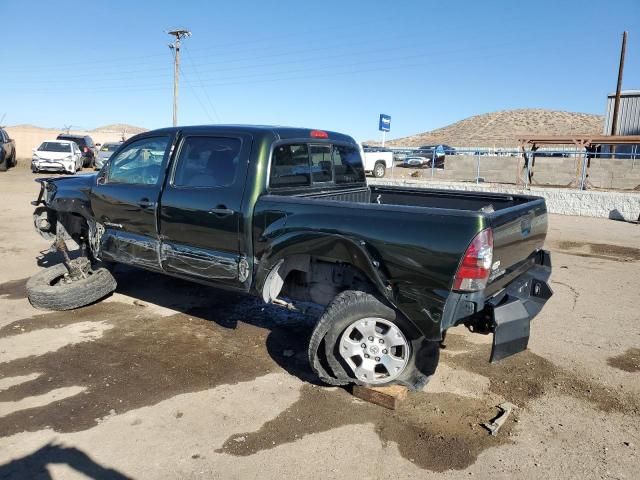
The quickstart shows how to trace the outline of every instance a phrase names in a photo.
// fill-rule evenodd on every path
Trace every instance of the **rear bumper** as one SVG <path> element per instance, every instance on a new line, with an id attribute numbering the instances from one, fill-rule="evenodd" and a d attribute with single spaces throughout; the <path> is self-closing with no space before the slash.
<path id="1" fill-rule="evenodd" d="M 473 333 L 493 334 L 493 343 L 490 360 L 494 362 L 524 350 L 527 348 L 530 332 L 530 323 L 553 294 L 548 282 L 552 269 L 549 251 L 541 250 L 535 253 L 532 265 L 493 296 L 485 298 L 483 292 L 466 293 L 466 294 L 452 292 L 446 302 L 443 315 L 442 327 L 443 331 L 452 326 L 463 324 Z"/>

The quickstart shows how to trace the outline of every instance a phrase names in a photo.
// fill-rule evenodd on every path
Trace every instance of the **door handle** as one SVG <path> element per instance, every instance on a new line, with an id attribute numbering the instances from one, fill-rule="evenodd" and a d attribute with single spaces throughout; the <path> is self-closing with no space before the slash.
<path id="1" fill-rule="evenodd" d="M 149 208 L 151 208 L 155 206 L 155 202 L 151 202 L 148 198 L 142 198 L 138 203 L 139 206 L 144 209 Z"/>
<path id="2" fill-rule="evenodd" d="M 234 214 L 235 210 L 229 209 L 224 205 L 219 205 L 209 210 L 208 213 L 214 215 L 218 217 L 226 217 Z"/>

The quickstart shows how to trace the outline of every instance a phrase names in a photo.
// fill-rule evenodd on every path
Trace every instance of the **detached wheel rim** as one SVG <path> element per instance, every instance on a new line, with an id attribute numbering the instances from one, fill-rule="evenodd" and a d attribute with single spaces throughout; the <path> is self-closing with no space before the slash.
<path id="1" fill-rule="evenodd" d="M 385 319 L 369 317 L 353 322 L 343 333 L 340 338 L 339 347 L 340 355 L 352 370 L 357 380 L 370 384 L 386 383 L 394 380 L 400 376 L 406 368 L 410 355 L 410 345 L 403 333 L 394 323 Z"/>

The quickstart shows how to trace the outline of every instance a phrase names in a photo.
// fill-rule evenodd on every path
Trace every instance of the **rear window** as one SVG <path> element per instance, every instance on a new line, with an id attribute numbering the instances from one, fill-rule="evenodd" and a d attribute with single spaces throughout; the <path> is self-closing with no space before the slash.
<path id="1" fill-rule="evenodd" d="M 320 183 L 329 182 L 333 180 L 332 169 L 332 162 L 331 158 L 332 154 L 332 145 L 309 145 L 310 153 L 312 181 L 315 183 Z"/>
<path id="2" fill-rule="evenodd" d="M 355 146 L 347 145 L 316 144 L 291 144 L 278 146 L 274 151 L 272 159 L 270 178 L 270 187 L 278 188 L 287 187 L 309 186 L 313 184 L 328 183 L 342 184 L 364 182 L 365 176 L 359 149 Z"/>
<path id="3" fill-rule="evenodd" d="M 281 187 L 304 186 L 310 185 L 310 172 L 308 148 L 306 144 L 293 144 L 278 146 L 274 151 L 272 159 L 270 182 L 270 187 Z"/>
<path id="4" fill-rule="evenodd" d="M 39 151 L 56 152 L 71 152 L 71 145 L 67 143 L 43 142 L 38 149 Z"/>
<path id="5" fill-rule="evenodd" d="M 113 152 L 121 145 L 119 144 L 103 144 L 100 150 L 100 151 L 107 152 Z"/>
<path id="6" fill-rule="evenodd" d="M 336 184 L 341 184 L 361 182 L 365 182 L 365 175 L 361 157 L 358 148 L 351 146 L 342 146 L 338 145 L 333 147 L 333 157 L 334 179 Z"/>
<path id="7" fill-rule="evenodd" d="M 85 142 L 84 138 L 72 137 L 68 137 L 63 135 L 59 135 L 57 138 L 60 140 L 67 140 L 72 141 L 81 147 L 85 146 Z"/>

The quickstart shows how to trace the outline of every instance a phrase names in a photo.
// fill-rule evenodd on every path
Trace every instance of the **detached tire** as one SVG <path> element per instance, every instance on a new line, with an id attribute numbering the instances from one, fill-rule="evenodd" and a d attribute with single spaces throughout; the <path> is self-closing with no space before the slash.
<path id="1" fill-rule="evenodd" d="M 45 269 L 31 277 L 26 284 L 27 296 L 31 304 L 37 309 L 60 311 L 76 309 L 93 303 L 105 297 L 114 291 L 117 285 L 116 280 L 106 268 L 101 268 L 89 271 L 86 278 L 78 279 L 67 283 L 59 281 L 67 274 L 67 270 L 63 263 Z"/>
<path id="2" fill-rule="evenodd" d="M 331 384 L 341 384 L 352 383 L 368 386 L 382 386 L 394 384 L 401 384 L 415 390 L 423 388 L 435 371 L 439 360 L 439 342 L 425 340 L 403 316 L 371 294 L 359 291 L 346 291 L 339 294 L 327 308 L 315 328 L 309 347 L 309 358 L 312 368 L 324 382 Z"/>

